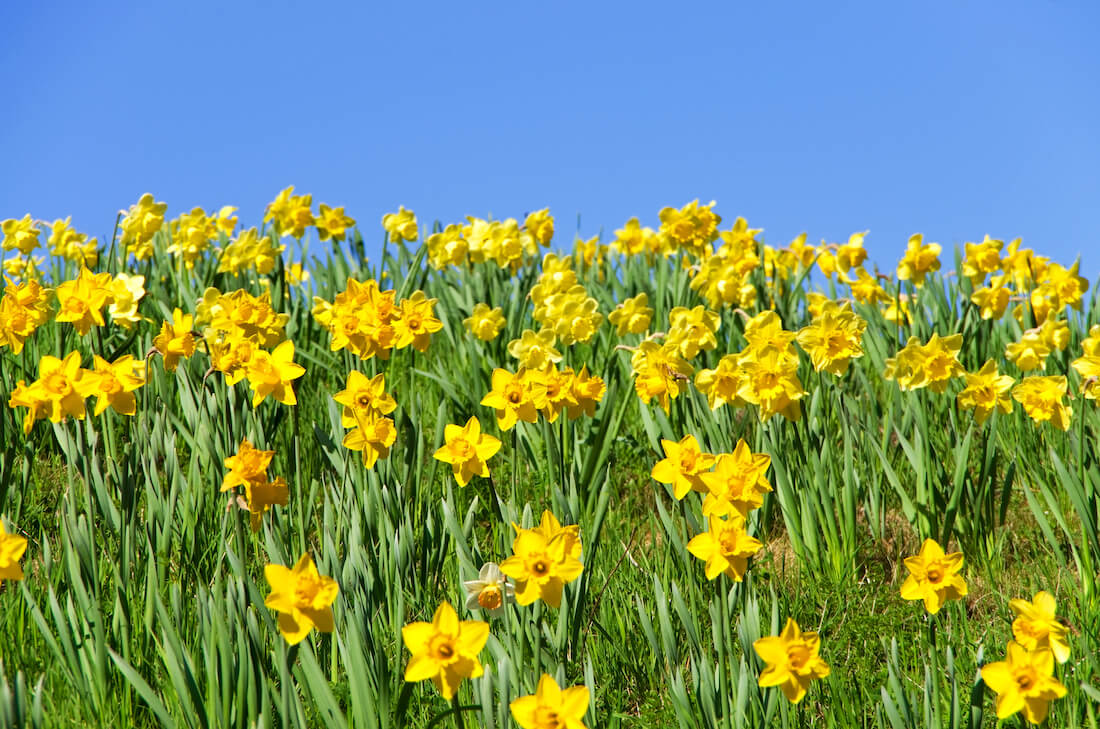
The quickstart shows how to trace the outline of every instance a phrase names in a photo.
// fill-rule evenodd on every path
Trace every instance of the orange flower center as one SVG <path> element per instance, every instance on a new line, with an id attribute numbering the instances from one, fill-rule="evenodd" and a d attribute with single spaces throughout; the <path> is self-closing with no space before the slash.
<path id="1" fill-rule="evenodd" d="M 54 372 L 47 376 L 43 384 L 47 391 L 59 397 L 63 397 L 72 392 L 72 385 L 66 376 L 60 372 Z"/>
<path id="2" fill-rule="evenodd" d="M 477 600 L 480 607 L 487 609 L 495 609 L 501 606 L 502 602 L 502 594 L 500 588 L 495 584 L 489 584 L 482 588 L 478 595 Z"/>
<path id="3" fill-rule="evenodd" d="M 797 670 L 804 668 L 810 659 L 810 652 L 805 644 L 798 643 L 789 646 L 787 649 L 787 659 L 790 666 Z"/>

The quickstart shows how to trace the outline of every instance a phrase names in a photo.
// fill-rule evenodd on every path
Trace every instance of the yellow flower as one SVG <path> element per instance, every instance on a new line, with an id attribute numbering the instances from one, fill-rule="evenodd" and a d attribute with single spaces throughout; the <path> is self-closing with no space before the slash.
<path id="1" fill-rule="evenodd" d="M 572 398 L 574 402 L 567 405 L 567 416 L 571 419 L 579 418 L 583 414 L 593 417 L 597 406 L 602 400 L 606 392 L 606 384 L 602 378 L 590 375 L 585 364 L 579 372 L 574 374 L 571 380 Z"/>
<path id="2" fill-rule="evenodd" d="M 138 312 L 139 303 L 146 293 L 144 287 L 145 277 L 119 272 L 109 284 L 110 290 L 109 298 L 111 302 L 108 311 L 113 322 L 127 329 L 144 320 Z"/>
<path id="3" fill-rule="evenodd" d="M 575 375 L 571 367 L 560 371 L 548 362 L 542 370 L 546 387 L 546 403 L 541 411 L 548 422 L 554 423 L 564 409 L 578 406 L 578 404 L 574 391 L 573 383 Z"/>
<path id="4" fill-rule="evenodd" d="M 559 607 L 564 584 L 576 580 L 583 572 L 583 563 L 574 555 L 574 550 L 579 554 L 580 544 L 578 539 L 574 539 L 564 530 L 548 539 L 545 529 L 522 529 L 514 525 L 517 533 L 512 546 L 513 554 L 500 565 L 502 573 L 516 580 L 516 601 L 521 606 L 530 604 L 540 599 L 555 608 Z"/>
<path id="5" fill-rule="evenodd" d="M 718 237 L 717 227 L 722 218 L 713 212 L 714 201 L 706 205 L 700 205 L 697 199 L 679 209 L 668 207 L 661 209 L 659 213 L 661 224 L 659 234 L 668 240 L 671 247 L 675 249 L 682 248 L 697 256 L 708 254 L 709 244 Z M 749 231 L 750 235 L 760 231 Z"/>
<path id="6" fill-rule="evenodd" d="M 544 209 L 529 213 L 526 217 L 524 223 L 524 227 L 534 238 L 541 245 L 545 246 L 549 245 L 554 233 L 554 218 L 549 212 L 549 208 Z"/>
<path id="7" fill-rule="evenodd" d="M 477 303 L 469 317 L 463 320 L 464 327 L 482 341 L 490 341 L 496 338 L 505 325 L 505 320 L 503 316 L 501 307 L 490 308 L 486 303 Z"/>
<path id="8" fill-rule="evenodd" d="M 295 196 L 291 194 L 294 190 L 293 184 L 281 191 L 274 200 L 267 206 L 264 221 L 274 220 L 275 227 L 280 235 L 301 238 L 304 234 L 306 228 L 314 224 L 315 220 L 312 214 L 312 195 Z"/>
<path id="9" fill-rule="evenodd" d="M 445 444 L 434 453 L 434 458 L 452 465 L 453 474 L 459 486 L 465 486 L 473 476 L 489 477 L 490 473 L 486 461 L 502 448 L 500 440 L 482 433 L 479 420 L 475 416 L 470 418 L 464 426 L 447 424 L 444 434 Z"/>
<path id="10" fill-rule="evenodd" d="M 20 536 L 8 533 L 0 519 L 0 581 L 5 579 L 12 580 L 23 580 L 24 574 L 19 562 L 26 549 L 27 540 Z"/>
<path id="11" fill-rule="evenodd" d="M 760 353 L 753 352 L 741 358 L 739 363 L 744 373 L 744 378 L 738 395 L 747 402 L 757 405 L 760 419 L 764 422 L 779 413 L 794 423 L 801 418 L 800 400 L 806 393 L 797 375 L 798 358 L 784 350 L 767 349 Z"/>
<path id="12" fill-rule="evenodd" d="M 614 231 L 616 238 L 611 244 L 611 248 L 626 256 L 634 256 L 647 253 L 651 254 L 656 253 L 659 246 L 656 231 L 650 228 L 641 226 L 637 217 L 633 217 L 625 223 L 624 228 Z"/>
<path id="13" fill-rule="evenodd" d="M 897 276 L 900 281 L 911 280 L 918 287 L 923 286 L 926 274 L 940 270 L 940 261 L 938 257 L 941 251 L 941 246 L 936 243 L 923 244 L 923 235 L 918 233 L 909 238 L 907 250 L 897 268 Z"/>
<path id="14" fill-rule="evenodd" d="M 457 614 L 449 603 L 443 601 L 435 611 L 432 622 L 414 622 L 402 627 L 402 639 L 411 656 L 404 675 L 405 682 L 416 682 L 431 679 L 445 700 L 449 700 L 454 696 L 463 678 L 475 678 L 482 675 L 484 669 L 477 657 L 489 638 L 489 625 L 482 621 L 459 621 Z"/>
<path id="15" fill-rule="evenodd" d="M 418 237 L 418 225 L 415 215 L 412 211 L 406 210 L 403 206 L 399 206 L 399 211 L 395 213 L 389 213 L 383 216 L 382 225 L 389 234 L 390 242 L 396 243 L 402 241 L 415 241 Z"/>
<path id="16" fill-rule="evenodd" d="M 770 463 L 770 455 L 753 453 L 743 439 L 739 440 L 732 454 L 720 454 L 716 459 L 714 472 L 702 473 L 701 479 L 708 492 L 703 505 L 703 514 L 708 517 L 729 515 L 735 513 L 745 516 L 752 510 L 762 506 L 764 494 L 773 490 L 766 476 Z"/>
<path id="17" fill-rule="evenodd" d="M 905 559 L 905 564 L 910 573 L 901 588 L 901 598 L 908 600 L 923 600 L 926 610 L 932 614 L 936 614 L 946 601 L 960 599 L 968 594 L 965 580 L 957 573 L 962 569 L 964 558 L 961 552 L 945 554 L 942 548 L 935 540 L 926 539 L 917 555 Z"/>
<path id="18" fill-rule="evenodd" d="M 874 277 L 869 274 L 864 268 L 858 267 L 840 279 L 849 285 L 852 296 L 856 301 L 873 306 L 877 303 L 890 301 L 890 297 Z"/>
<path id="19" fill-rule="evenodd" d="M 189 357 L 195 353 L 195 342 L 192 330 L 193 326 L 193 315 L 184 315 L 179 308 L 174 308 L 172 322 L 163 322 L 160 332 L 153 340 L 153 347 L 163 356 L 165 369 L 170 372 L 176 371 L 180 357 Z"/>
<path id="20" fill-rule="evenodd" d="M 247 439 L 243 439 L 236 454 L 224 459 L 224 466 L 230 471 L 224 476 L 220 491 L 228 491 L 239 485 L 244 485 L 251 481 L 266 480 L 266 471 L 274 455 L 274 450 L 268 451 L 256 449 Z"/>
<path id="21" fill-rule="evenodd" d="M 71 216 L 63 220 L 59 219 L 55 220 L 51 227 L 51 232 L 48 242 L 51 247 L 51 253 L 87 267 L 94 267 L 98 261 L 97 239 L 93 238 L 89 240 L 87 234 L 79 233 L 71 227 Z"/>
<path id="22" fill-rule="evenodd" d="M 399 349 L 411 345 L 420 352 L 425 352 L 430 344 L 432 334 L 441 330 L 443 326 L 440 320 L 435 317 L 434 307 L 438 300 L 426 298 L 422 291 L 415 291 L 410 298 L 402 300 L 398 306 L 393 325 L 395 338 L 394 347 Z"/>
<path id="23" fill-rule="evenodd" d="M 712 410 L 727 404 L 733 407 L 741 407 L 747 404 L 738 394 L 744 380 L 744 374 L 737 362 L 739 358 L 736 354 L 722 356 L 716 369 L 703 369 L 698 372 L 695 379 L 695 387 L 707 396 L 708 402 Z"/>
<path id="24" fill-rule="evenodd" d="M 715 459 L 713 455 L 702 452 L 698 443 L 694 436 L 689 434 L 683 437 L 679 443 L 664 439 L 661 441 L 666 457 L 657 463 L 652 470 L 651 475 L 655 480 L 672 486 L 675 498 L 682 499 L 691 491 L 706 492 L 706 487 L 701 476 L 714 465 Z"/>
<path id="25" fill-rule="evenodd" d="M 816 632 L 809 631 L 803 632 L 792 618 L 788 618 L 781 635 L 760 638 L 753 643 L 754 652 L 767 664 L 757 680 L 760 687 L 779 686 L 788 700 L 793 703 L 801 701 L 813 680 L 827 677 L 831 669 L 820 656 L 820 638 Z"/>
<path id="26" fill-rule="evenodd" d="M 358 371 L 352 370 L 348 375 L 345 389 L 333 395 L 334 401 L 344 406 L 341 418 L 343 427 L 347 428 L 355 426 L 359 419 L 373 413 L 387 415 L 395 410 L 397 405 L 392 396 L 385 392 L 385 375 L 381 373 L 370 378 Z"/>
<path id="27" fill-rule="evenodd" d="M 31 280 L 16 284 L 9 281 L 0 303 L 0 347 L 7 346 L 17 355 L 22 352 L 26 340 L 32 336 L 38 327 L 46 323 L 50 315 L 48 301 L 53 292 L 40 286 L 38 282 Z"/>
<path id="28" fill-rule="evenodd" d="M 555 332 L 550 329 L 542 329 L 537 333 L 529 329 L 522 331 L 521 338 L 510 341 L 507 346 L 507 350 L 510 355 L 518 360 L 521 366 L 530 369 L 542 370 L 548 365 L 552 365 L 561 361 L 562 355 L 554 346 L 557 338 Z"/>
<path id="29" fill-rule="evenodd" d="M 608 320 L 612 326 L 616 327 L 617 335 L 621 337 L 629 333 L 640 334 L 646 331 L 650 324 L 654 310 L 648 306 L 648 296 L 644 292 L 634 297 L 626 299 L 619 304 L 608 316 Z"/>
<path id="30" fill-rule="evenodd" d="M 61 283 L 56 290 L 56 294 L 60 308 L 55 318 L 58 322 L 70 322 L 81 336 L 85 335 L 94 326 L 105 326 L 105 321 L 102 312 L 103 307 L 110 303 L 112 292 L 110 273 L 95 274 L 83 267 L 77 279 Z"/>
<path id="31" fill-rule="evenodd" d="M 4 250 L 18 249 L 23 255 L 29 257 L 31 252 L 39 245 L 39 236 L 41 231 L 36 222 L 32 220 L 30 214 L 26 214 L 22 219 L 8 219 L 1 222 L 0 227 L 4 236 L 1 245 Z"/>
<path id="32" fill-rule="evenodd" d="M 361 452 L 364 465 L 367 469 L 372 469 L 378 460 L 388 458 L 390 448 L 396 440 L 396 430 L 392 420 L 373 413 L 357 418 L 357 425 L 345 435 L 342 445 L 350 450 Z"/>
<path id="33" fill-rule="evenodd" d="M 266 478 L 244 482 L 246 507 L 250 514 L 250 527 L 253 532 L 259 531 L 262 517 L 273 505 L 285 506 L 288 502 L 289 489 L 287 483 L 281 476 L 269 482 Z"/>
<path id="34" fill-rule="evenodd" d="M 320 575 L 308 552 L 303 554 L 292 569 L 276 564 L 268 564 L 265 568 L 265 576 L 273 591 L 265 600 L 265 606 L 274 609 L 279 613 L 278 624 L 281 633 L 288 644 L 295 645 L 303 640 L 311 629 L 315 627 L 322 632 L 332 632 L 334 627 L 332 605 L 339 593 L 339 587 L 336 581 L 330 577 Z"/>
<path id="35" fill-rule="evenodd" d="M 989 359 L 977 373 L 966 373 L 966 387 L 956 396 L 959 408 L 974 410 L 974 417 L 978 424 L 983 424 L 996 408 L 1007 414 L 1013 410 L 1010 391 L 1015 381 L 1011 376 L 999 374 L 994 360 Z"/>
<path id="36" fill-rule="evenodd" d="M 1094 400 L 1100 398 L 1100 354 L 1089 354 L 1086 347 L 1086 354 L 1072 361 L 1071 365 L 1082 378 L 1081 391 L 1086 399 Z"/>
<path id="37" fill-rule="evenodd" d="M 1012 391 L 1013 398 L 1022 405 L 1024 409 L 1036 424 L 1048 421 L 1061 430 L 1066 431 L 1069 427 L 1073 409 L 1061 402 L 1067 391 L 1067 380 L 1065 376 L 1033 376 L 1024 378 Z"/>
<path id="38" fill-rule="evenodd" d="M 708 522 L 708 530 L 692 538 L 687 545 L 688 551 L 694 556 L 705 561 L 705 573 L 708 580 L 712 580 L 725 573 L 732 580 L 741 582 L 748 565 L 748 559 L 764 546 L 761 542 L 747 534 L 745 530 L 745 518 L 734 510 L 727 521 L 717 517 L 711 517 Z"/>
<path id="39" fill-rule="evenodd" d="M 242 231 L 235 240 L 231 241 L 220 254 L 218 272 L 238 274 L 249 268 L 254 268 L 259 274 L 268 274 L 273 271 L 278 257 L 285 249 L 284 245 L 276 246 L 271 235 L 260 236 L 258 230 L 254 227 Z"/>
<path id="40" fill-rule="evenodd" d="M 992 239 L 986 234 L 983 241 L 977 244 L 968 242 L 964 244 L 965 252 L 965 258 L 962 265 L 962 274 L 970 279 L 972 286 L 976 287 L 984 281 L 987 275 L 1000 270 L 1001 266 L 1000 250 L 1003 246 L 1003 241 Z"/>
<path id="41" fill-rule="evenodd" d="M 999 319 L 1004 315 L 1011 296 L 1011 290 L 1003 284 L 1005 277 L 994 277 L 991 281 L 990 286 L 975 289 L 970 300 L 979 307 L 981 319 L 992 320 Z"/>
<path id="42" fill-rule="evenodd" d="M 951 379 L 965 374 L 965 370 L 958 360 L 958 354 L 962 344 L 962 334 L 955 334 L 941 339 L 938 334 L 934 334 L 928 343 L 922 346 L 916 337 L 910 337 L 905 347 L 893 358 L 887 358 L 885 379 L 895 379 L 902 390 L 912 390 L 928 387 L 934 392 L 943 393 Z"/>
<path id="43" fill-rule="evenodd" d="M 1018 342 L 1010 342 L 1006 347 L 1005 355 L 1008 360 L 1014 363 L 1023 373 L 1045 367 L 1045 362 L 1051 351 L 1051 346 L 1043 339 L 1042 330 L 1037 328 L 1025 331 Z"/>
<path id="44" fill-rule="evenodd" d="M 1068 630 L 1057 618 L 1057 606 L 1053 595 L 1045 591 L 1038 591 L 1031 602 L 1021 599 L 1010 600 L 1010 607 L 1017 616 L 1012 625 L 1015 640 L 1028 651 L 1039 649 L 1050 649 L 1058 663 L 1066 663 L 1070 655 L 1070 648 L 1067 638 Z"/>
<path id="45" fill-rule="evenodd" d="M 319 214 L 315 223 L 321 241 L 331 239 L 337 241 L 345 241 L 347 229 L 355 225 L 355 220 L 345 214 L 343 207 L 331 208 L 327 205 L 322 203 L 319 207 Z"/>
<path id="46" fill-rule="evenodd" d="M 492 389 L 481 401 L 480 405 L 495 408 L 498 426 L 501 430 L 509 430 L 520 420 L 532 423 L 536 422 L 539 410 L 546 406 L 546 388 L 544 376 L 539 372 L 522 368 L 514 374 L 500 368 L 493 370 L 491 379 Z"/>
<path id="47" fill-rule="evenodd" d="M 48 355 L 41 357 L 39 364 L 39 379 L 31 387 L 33 396 L 44 403 L 44 415 L 56 424 L 69 416 L 79 419 L 85 418 L 85 399 L 94 385 L 92 377 L 87 377 L 88 371 L 80 368 L 80 353 L 73 351 L 62 360 Z"/>
<path id="48" fill-rule="evenodd" d="M 651 340 L 647 340 L 642 342 L 632 356 L 631 361 L 632 370 L 635 375 L 635 389 L 642 402 L 648 404 L 652 398 L 657 398 L 660 405 L 667 413 L 670 408 L 670 401 L 679 395 L 681 391 L 686 389 L 691 380 L 693 369 L 691 365 L 680 357 L 676 347 L 662 346 Z"/>
<path id="49" fill-rule="evenodd" d="M 675 307 L 669 313 L 670 328 L 666 340 L 666 346 L 676 349 L 685 360 L 694 359 L 700 352 L 714 349 L 717 345 L 716 333 L 720 327 L 721 317 L 715 312 L 709 311 L 700 305 L 690 310 L 684 307 Z"/>
<path id="50" fill-rule="evenodd" d="M 810 356 L 816 371 L 824 371 L 840 376 L 847 372 L 851 359 L 863 357 L 862 338 L 867 323 L 850 309 L 846 303 L 842 308 L 832 305 L 815 318 L 810 326 L 805 327 L 798 332 L 797 341 Z"/>
<path id="51" fill-rule="evenodd" d="M 997 719 L 1004 719 L 1022 710 L 1026 719 L 1033 724 L 1040 724 L 1047 718 L 1050 702 L 1065 695 L 1067 689 L 1054 676 L 1054 658 L 1050 649 L 1039 649 L 1030 652 L 1017 642 L 1009 641 L 1006 651 L 1006 660 L 987 664 L 981 668 L 981 678 L 997 695 L 995 706 Z"/>
<path id="52" fill-rule="evenodd" d="M 522 729 L 586 729 L 583 719 L 588 707 L 590 698 L 588 688 L 582 685 L 570 687 L 563 690 L 550 675 L 544 673 L 537 686 L 535 694 L 518 698 L 511 702 L 510 709 L 513 717 Z"/>
<path id="53" fill-rule="evenodd" d="M 146 361 L 136 361 L 132 355 L 125 355 L 111 363 L 97 355 L 94 359 L 94 374 L 84 376 L 90 382 L 86 390 L 89 395 L 97 395 L 97 402 L 93 414 L 97 416 L 110 407 L 120 414 L 132 416 L 136 411 L 136 398 L 133 392 L 145 384 Z"/>
<path id="54" fill-rule="evenodd" d="M 297 401 L 291 382 L 305 374 L 305 368 L 293 362 L 294 346 L 292 341 L 288 340 L 278 345 L 271 353 L 261 350 L 255 351 L 247 369 L 247 377 L 250 387 L 254 390 L 253 407 L 256 407 L 269 395 L 279 402 L 289 405 L 295 405 Z"/>

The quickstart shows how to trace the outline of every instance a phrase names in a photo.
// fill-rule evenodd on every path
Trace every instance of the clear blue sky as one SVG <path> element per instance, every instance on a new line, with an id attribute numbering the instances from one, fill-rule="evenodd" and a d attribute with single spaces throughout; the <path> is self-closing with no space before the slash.
<path id="1" fill-rule="evenodd" d="M 1066 263 L 1081 251 L 1091 282 L 1100 266 L 1100 49 L 1100 3 L 1080 1 L 651 4 L 546 2 L 375 3 L 202 2 L 1 3 L 0 84 L 6 100 L 0 119 L 0 216 L 72 217 L 76 228 L 109 238 L 115 212 L 148 190 L 169 203 L 169 212 L 236 204 L 246 225 L 258 222 L 264 205 L 288 183 L 319 201 L 344 205 L 376 246 L 380 215 L 404 203 L 423 219 L 453 221 L 467 214 L 507 217 L 548 205 L 558 218 L 559 243 L 571 241 L 579 212 L 582 235 L 612 231 L 633 215 L 654 226 L 661 206 L 715 198 L 727 223 L 742 214 L 776 246 L 806 229 L 812 240 L 837 240 L 869 227 L 868 247 L 877 262 L 891 267 L 910 233 L 921 232 L 946 246 L 992 235 L 1023 242 Z"/>

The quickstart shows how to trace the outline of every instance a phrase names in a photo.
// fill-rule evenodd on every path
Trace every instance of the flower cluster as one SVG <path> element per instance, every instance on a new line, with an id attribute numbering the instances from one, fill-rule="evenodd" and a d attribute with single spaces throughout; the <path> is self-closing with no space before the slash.
<path id="1" fill-rule="evenodd" d="M 281 476 L 269 481 L 267 470 L 275 452 L 257 449 L 245 438 L 241 443 L 236 454 L 225 459 L 224 466 L 230 471 L 224 476 L 220 491 L 225 492 L 242 485 L 244 489 L 244 497 L 236 496 L 236 502 L 241 509 L 249 511 L 251 531 L 255 532 L 259 530 L 263 515 L 274 505 L 285 506 L 288 500 L 288 484 Z"/>
<path id="2" fill-rule="evenodd" d="M 382 291 L 374 279 L 361 283 L 349 278 L 345 291 L 339 293 L 331 303 L 318 297 L 314 297 L 313 317 L 332 335 L 331 350 L 336 351 L 346 348 L 364 360 L 377 356 L 382 359 L 388 359 L 392 350 L 412 346 L 419 351 L 426 352 L 431 340 L 431 335 L 442 328 L 442 323 L 435 317 L 434 310 L 437 299 L 429 299 L 419 290 L 407 299 L 396 302 L 394 290 Z"/>
<path id="3" fill-rule="evenodd" d="M 47 355 L 40 357 L 38 369 L 39 378 L 28 385 L 21 379 L 9 397 L 9 407 L 25 407 L 28 411 L 23 422 L 24 433 L 29 434 L 36 420 L 46 419 L 58 424 L 68 417 L 84 419 L 86 412 L 86 399 L 92 396 L 97 398 L 93 414 L 97 416 L 110 408 L 123 415 L 134 415 L 136 408 L 135 391 L 145 384 L 145 362 L 134 359 L 132 355 L 123 355 L 112 363 L 98 356 L 94 357 L 94 370 L 82 369 L 80 353 L 73 351 L 63 359 Z"/>
<path id="4" fill-rule="evenodd" d="M 396 410 L 396 401 L 385 390 L 385 374 L 379 374 L 371 378 L 354 369 L 348 374 L 345 389 L 335 394 L 332 398 L 343 407 L 341 418 L 343 427 L 352 429 L 344 436 L 342 444 L 350 450 L 361 452 L 364 466 L 372 469 L 378 460 L 388 458 L 390 448 L 396 440 L 397 433 L 393 420 L 385 416 Z"/>
<path id="5" fill-rule="evenodd" d="M 540 246 L 548 245 L 554 233 L 554 222 L 547 209 L 529 213 L 522 225 L 513 217 L 500 221 L 491 221 L 469 216 L 465 225 L 449 224 L 444 229 L 429 236 L 426 242 L 428 259 L 433 267 L 441 269 L 451 266 L 462 266 L 492 262 L 502 269 L 507 269 L 514 273 L 528 259 L 536 256 Z"/>
<path id="6" fill-rule="evenodd" d="M 43 287 L 36 281 L 31 280 L 16 284 L 9 280 L 0 301 L 0 348 L 7 346 L 16 356 L 22 352 L 25 341 L 33 336 L 36 329 L 48 321 L 50 316 L 49 301 L 53 292 Z"/>
<path id="7" fill-rule="evenodd" d="M 598 310 L 598 303 L 578 281 L 576 273 L 572 266 L 572 256 L 560 257 L 554 254 L 548 254 L 543 258 L 542 272 L 537 282 L 529 293 L 534 307 L 533 317 L 545 330 L 552 331 L 562 344 L 568 346 L 578 342 L 590 341 L 603 322 L 603 316 Z"/>

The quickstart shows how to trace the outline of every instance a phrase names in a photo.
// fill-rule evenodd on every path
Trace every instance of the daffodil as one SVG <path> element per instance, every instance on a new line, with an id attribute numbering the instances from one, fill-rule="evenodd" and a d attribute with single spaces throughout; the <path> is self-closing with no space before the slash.
<path id="1" fill-rule="evenodd" d="M 550 674 L 543 674 L 538 683 L 535 694 L 521 697 L 511 702 L 510 707 L 513 718 L 522 729 L 586 729 L 583 718 L 588 708 L 590 697 L 588 688 L 582 685 L 561 689 Z"/>
<path id="2" fill-rule="evenodd" d="M 702 451 L 695 437 L 689 434 L 683 437 L 678 443 L 667 439 L 662 439 L 661 443 L 665 453 L 665 458 L 657 463 L 652 470 L 651 475 L 658 482 L 672 485 L 674 498 L 682 499 L 691 491 L 706 492 L 706 487 L 701 476 L 714 465 L 715 456 Z"/>
<path id="3" fill-rule="evenodd" d="M 288 644 L 294 645 L 302 641 L 313 627 L 322 632 L 332 632 L 334 627 L 332 605 L 339 593 L 339 587 L 336 581 L 330 577 L 320 575 L 308 552 L 303 554 L 293 568 L 275 564 L 265 566 L 265 576 L 272 589 L 264 605 L 279 612 L 278 625 L 281 633 Z"/>
<path id="4" fill-rule="evenodd" d="M 476 579 L 462 582 L 467 596 L 465 607 L 470 610 L 479 609 L 485 610 L 490 616 L 497 617 L 503 615 L 507 603 L 514 602 L 515 588 L 507 579 L 496 563 L 490 562 L 482 566 Z"/>
<path id="5" fill-rule="evenodd" d="M 456 482 L 461 486 L 465 486 L 473 476 L 489 477 L 489 471 L 487 460 L 502 448 L 500 440 L 491 436 L 483 434 L 478 420 L 475 416 L 468 419 L 464 426 L 449 424 L 445 427 L 444 434 L 445 444 L 434 453 L 434 458 L 451 465 Z"/>
<path id="6" fill-rule="evenodd" d="M 1050 702 L 1066 695 L 1066 687 L 1054 677 L 1054 657 L 1050 649 L 1042 648 L 1030 652 L 1017 642 L 1009 641 L 1006 651 L 1006 660 L 987 664 L 981 668 L 981 678 L 997 695 L 995 706 L 997 719 L 1004 719 L 1022 710 L 1029 723 L 1040 724 L 1047 718 Z"/>
<path id="7" fill-rule="evenodd" d="M 528 605 L 540 599 L 556 609 L 560 604 L 563 585 L 577 579 L 583 571 L 583 563 L 573 555 L 573 550 L 580 544 L 562 533 L 548 539 L 543 531 L 516 527 L 517 535 L 513 542 L 513 555 L 499 565 L 502 572 L 516 581 L 516 600 L 519 605 Z"/>
<path id="8" fill-rule="evenodd" d="M 1061 402 L 1067 391 L 1067 380 L 1064 375 L 1057 376 L 1033 376 L 1025 378 L 1012 389 L 1012 397 L 1020 403 L 1029 416 L 1037 425 L 1048 421 L 1055 427 L 1064 431 L 1068 430 L 1073 409 Z"/>
<path id="9" fill-rule="evenodd" d="M 1021 599 L 1010 600 L 1010 607 L 1017 616 L 1012 625 L 1015 641 L 1029 651 L 1045 648 L 1049 648 L 1059 663 L 1065 663 L 1069 659 L 1070 651 L 1068 640 L 1068 629 L 1057 618 L 1057 608 L 1055 598 L 1047 591 L 1038 591 L 1031 602 Z"/>
<path id="10" fill-rule="evenodd" d="M 172 322 L 163 322 L 159 333 L 153 340 L 153 348 L 162 355 L 165 369 L 170 372 L 176 371 L 180 357 L 189 357 L 194 354 L 196 345 L 193 333 L 193 316 L 189 314 L 184 315 L 178 307 L 173 311 Z"/>
<path id="11" fill-rule="evenodd" d="M 406 667 L 404 678 L 405 682 L 416 682 L 431 679 L 443 698 L 449 701 L 455 695 L 462 678 L 475 678 L 482 675 L 483 669 L 478 657 L 489 637 L 489 625 L 482 621 L 460 621 L 456 613 L 449 603 L 443 601 L 435 611 L 432 622 L 414 622 L 402 627 L 402 640 L 412 655 Z"/>
<path id="12" fill-rule="evenodd" d="M 926 538 L 917 556 L 906 557 L 904 562 L 910 573 L 901 588 L 901 598 L 908 600 L 923 600 L 926 610 L 932 614 L 936 614 L 945 602 L 967 596 L 967 584 L 959 573 L 963 565 L 964 558 L 961 552 L 946 554 L 942 548 L 935 540 Z"/>
<path id="13" fill-rule="evenodd" d="M 820 656 L 820 639 L 817 633 L 812 631 L 803 632 L 792 618 L 788 618 L 784 628 L 779 636 L 764 637 L 756 640 L 753 645 L 754 650 L 766 666 L 758 678 L 758 685 L 762 687 L 779 686 L 790 703 L 801 702 L 813 680 L 827 677 L 831 669 Z"/>
<path id="14" fill-rule="evenodd" d="M 1012 402 L 1010 392 L 1015 381 L 1010 375 L 999 375 L 995 360 L 989 359 L 977 373 L 966 373 L 966 387 L 957 395 L 957 401 L 960 408 L 973 410 L 975 419 L 979 425 L 984 423 L 995 409 L 1007 414 L 1012 411 Z"/>
<path id="15" fill-rule="evenodd" d="M 708 522 L 708 530 L 692 538 L 687 545 L 688 552 L 705 562 L 705 573 L 708 580 L 712 580 L 724 573 L 732 580 L 740 582 L 748 566 L 748 559 L 763 547 L 761 542 L 747 534 L 745 530 L 745 518 L 739 513 L 733 510 L 727 520 L 712 516 Z"/>
<path id="16" fill-rule="evenodd" d="M 292 341 L 288 340 L 281 343 L 270 353 L 263 350 L 256 351 L 248 365 L 247 376 L 250 386 L 254 390 L 253 407 L 257 407 L 269 395 L 279 402 L 289 405 L 295 405 L 297 401 L 291 382 L 305 374 L 305 368 L 293 362 L 294 346 Z"/>
<path id="17" fill-rule="evenodd" d="M 19 535 L 8 533 L 0 519 L 0 580 L 21 580 L 25 577 L 19 561 L 27 548 L 27 540 Z"/>

